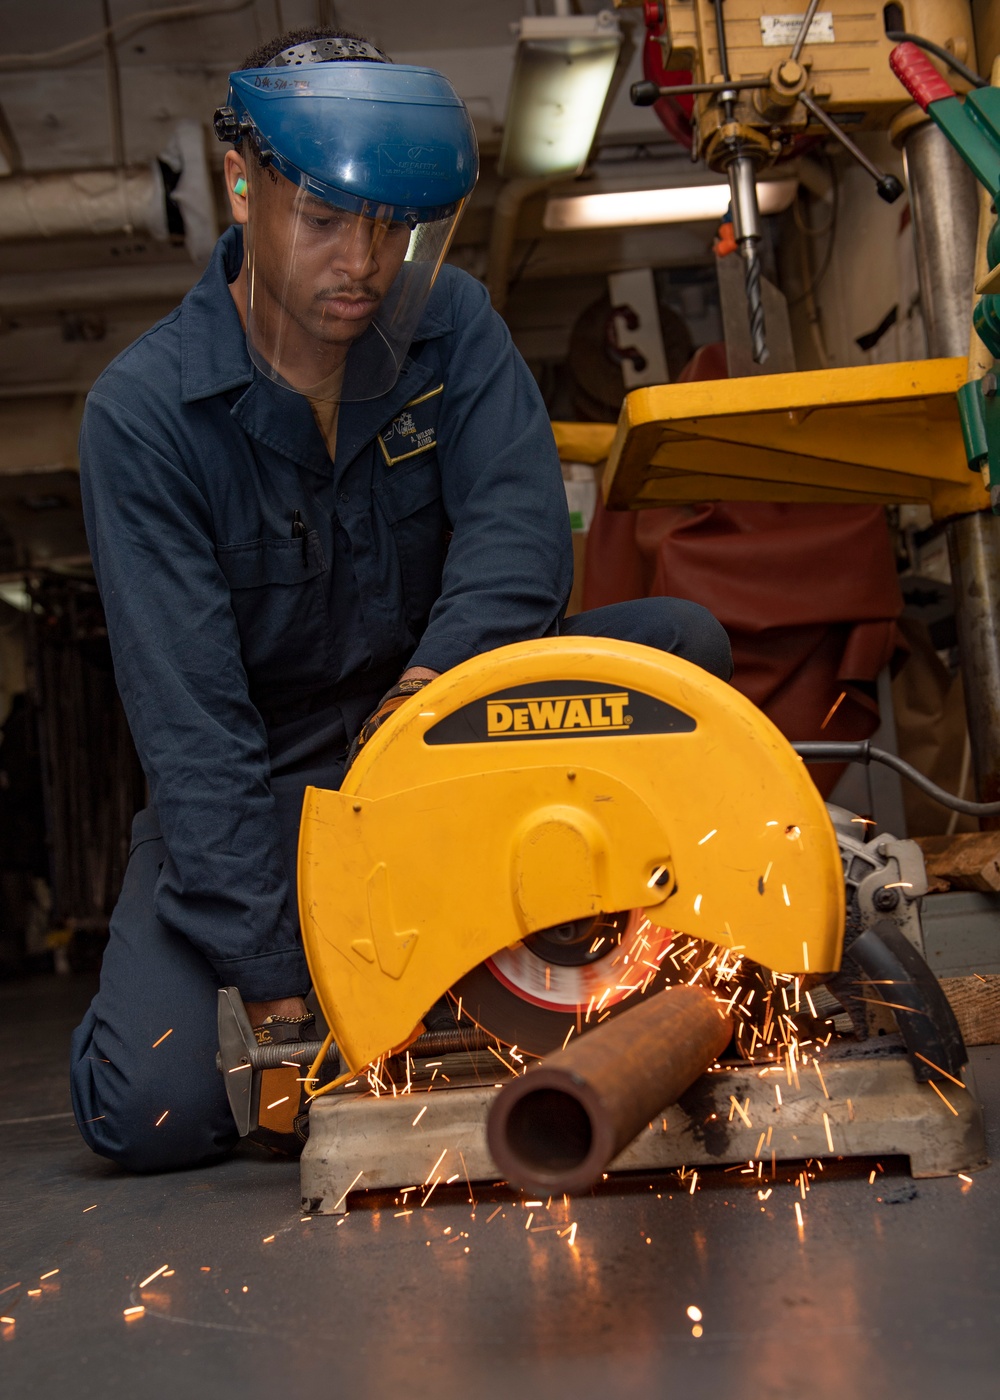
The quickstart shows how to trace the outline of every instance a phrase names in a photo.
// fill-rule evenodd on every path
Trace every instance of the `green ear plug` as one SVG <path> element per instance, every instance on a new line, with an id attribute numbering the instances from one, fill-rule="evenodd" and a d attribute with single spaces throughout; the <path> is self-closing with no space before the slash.
<path id="1" fill-rule="evenodd" d="M 235 195 L 242 197 L 247 192 L 247 183 L 244 177 L 240 176 L 237 180 L 233 188 Z"/>

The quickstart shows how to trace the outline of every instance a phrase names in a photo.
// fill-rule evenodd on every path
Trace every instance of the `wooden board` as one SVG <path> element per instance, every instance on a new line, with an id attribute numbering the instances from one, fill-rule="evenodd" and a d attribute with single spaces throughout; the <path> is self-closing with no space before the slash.
<path id="1" fill-rule="evenodd" d="M 941 984 L 954 1011 L 967 1046 L 1000 1044 L 1000 975 L 988 974 L 967 977 L 941 978 Z"/>

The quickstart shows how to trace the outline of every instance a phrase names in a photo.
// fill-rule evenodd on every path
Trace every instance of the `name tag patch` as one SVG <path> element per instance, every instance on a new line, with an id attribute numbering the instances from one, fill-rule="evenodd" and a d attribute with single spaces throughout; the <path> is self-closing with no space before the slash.
<path id="1" fill-rule="evenodd" d="M 436 447 L 436 404 L 431 402 L 443 392 L 443 384 L 411 401 L 377 437 L 386 465 L 392 466 Z"/>

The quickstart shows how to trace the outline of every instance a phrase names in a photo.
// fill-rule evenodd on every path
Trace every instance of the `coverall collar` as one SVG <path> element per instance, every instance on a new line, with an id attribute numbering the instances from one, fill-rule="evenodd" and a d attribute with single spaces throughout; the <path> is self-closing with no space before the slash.
<path id="1" fill-rule="evenodd" d="M 248 355 L 244 331 L 228 285 L 237 276 L 243 257 L 242 231 L 234 224 L 219 239 L 202 278 L 185 298 L 181 306 L 182 400 L 188 404 L 243 388 L 247 389 L 230 410 L 242 428 L 256 440 L 301 465 L 314 470 L 330 471 L 329 457 L 306 398 L 274 384 L 256 371 Z M 342 404 L 338 435 L 337 468 L 346 466 L 394 415 L 429 384 L 434 368 L 408 356 L 393 390 L 369 402 Z M 453 327 L 445 309 L 432 306 L 427 307 L 418 327 L 415 343 L 447 334 Z"/>

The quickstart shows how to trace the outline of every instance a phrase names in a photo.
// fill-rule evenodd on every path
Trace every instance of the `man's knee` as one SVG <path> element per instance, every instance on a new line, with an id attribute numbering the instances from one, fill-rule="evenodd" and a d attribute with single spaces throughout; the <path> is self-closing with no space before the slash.
<path id="1" fill-rule="evenodd" d="M 154 1173 L 204 1165 L 228 1155 L 239 1138 L 225 1099 L 223 1087 L 208 1077 L 217 1074 L 214 1065 L 203 1067 L 203 1072 L 165 1078 L 150 1072 L 150 1066 L 136 1062 L 126 1074 L 100 1053 L 90 1035 L 95 1017 L 91 1011 L 74 1038 L 71 1084 L 73 1107 L 80 1133 L 92 1151 L 135 1173 Z"/>
<path id="2" fill-rule="evenodd" d="M 643 608 L 643 625 L 649 630 L 646 644 L 676 655 L 697 665 L 724 681 L 729 681 L 733 673 L 732 651 L 727 633 L 711 612 L 700 604 L 688 600 L 666 597 L 639 599 L 635 605 Z"/>
<path id="3" fill-rule="evenodd" d="M 113 1109 L 92 1122 L 77 1120 L 81 1132 L 90 1149 L 130 1172 L 145 1174 L 164 1172 L 207 1165 L 226 1157 L 236 1145 L 238 1135 L 234 1124 L 220 1132 L 218 1125 L 193 1112 L 189 1104 L 156 1113 L 156 1106 L 146 1094 L 122 1098 Z"/>
<path id="4" fill-rule="evenodd" d="M 674 634 L 679 636 L 681 645 L 674 647 L 675 654 L 682 657 L 725 681 L 731 680 L 733 672 L 733 652 L 726 630 L 718 619 L 699 603 L 691 603 L 685 598 L 663 598 L 662 602 L 670 604 L 671 614 L 669 624 Z"/>
<path id="5" fill-rule="evenodd" d="M 731 677 L 733 669 L 731 648 L 725 629 L 705 607 L 691 601 L 669 597 L 650 597 L 609 605 L 565 619 L 561 630 L 567 635 L 607 637 L 643 645 L 682 657 L 727 682 Z"/>

